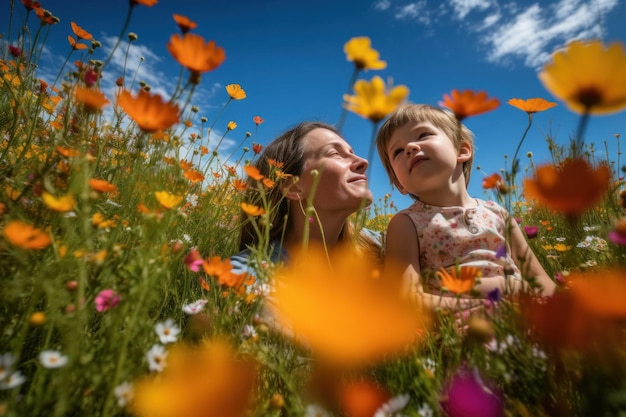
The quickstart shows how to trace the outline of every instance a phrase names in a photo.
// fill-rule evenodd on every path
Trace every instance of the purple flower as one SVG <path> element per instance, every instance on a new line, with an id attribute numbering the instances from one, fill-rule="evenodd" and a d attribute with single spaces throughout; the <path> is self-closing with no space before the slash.
<path id="1" fill-rule="evenodd" d="M 113 289 L 106 289 L 99 292 L 95 299 L 96 309 L 99 312 L 103 312 L 117 306 L 121 298 Z"/>
<path id="2" fill-rule="evenodd" d="M 499 248 L 496 252 L 496 258 L 498 259 L 505 258 L 506 256 L 506 247 L 507 246 L 503 245 L 499 247 Z"/>
<path id="3" fill-rule="evenodd" d="M 472 417 L 476 416 L 487 417 L 500 417 L 504 416 L 504 411 L 503 402 L 499 394 L 483 380 L 477 369 L 470 369 L 463 365 L 452 378 L 448 385 L 444 396 L 445 400 L 441 404 L 447 416 L 452 417 Z"/>
<path id="4" fill-rule="evenodd" d="M 23 54 L 22 53 L 21 49 L 12 45 L 9 45 L 8 48 L 10 53 L 15 57 L 19 57 Z"/>
<path id="5" fill-rule="evenodd" d="M 524 226 L 524 230 L 528 238 L 531 239 L 536 237 L 538 232 L 538 226 Z"/>
<path id="6" fill-rule="evenodd" d="M 499 289 L 497 287 L 487 293 L 487 299 L 493 303 L 499 302 L 501 298 L 501 293 Z"/>

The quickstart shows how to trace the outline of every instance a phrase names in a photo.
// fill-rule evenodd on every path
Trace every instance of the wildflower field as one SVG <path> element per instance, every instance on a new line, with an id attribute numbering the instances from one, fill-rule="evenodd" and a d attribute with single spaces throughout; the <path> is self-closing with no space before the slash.
<path id="1" fill-rule="evenodd" d="M 153 417 L 318 416 L 626 416 L 626 190 L 619 132 L 605 141 L 617 141 L 618 154 L 602 154 L 585 141 L 586 122 L 595 115 L 626 111 L 626 53 L 621 43 L 604 44 L 598 40 L 572 42 L 554 54 L 538 76 L 547 93 L 581 116 L 578 131 L 565 146 L 547 138 L 553 162 L 536 166 L 522 174 L 518 147 L 506 172 L 484 176 L 485 193 L 505 206 L 522 228 L 543 266 L 559 285 L 556 295 L 542 299 L 530 291 L 515 297 L 495 292 L 475 314 L 457 315 L 442 310 L 429 315 L 386 284 L 378 265 L 347 254 L 330 271 L 324 253 L 312 245 L 305 259 L 283 268 L 270 263 L 266 240 L 253 250 L 263 273 L 257 277 L 233 274 L 228 257 L 238 251 L 238 234 L 243 221 L 252 222 L 260 237 L 266 236 L 272 207 L 254 205 L 245 197 L 256 190 L 261 196 L 282 180 L 281 161 L 272 161 L 272 177 L 264 177 L 250 165 L 263 146 L 235 150 L 227 159 L 208 145 L 208 136 L 220 117 L 208 120 L 190 103 L 203 74 L 221 65 L 226 51 L 193 32 L 197 24 L 184 16 L 173 16 L 180 29 L 163 48 L 181 65 L 181 80 L 168 99 L 151 92 L 149 87 L 119 73 L 116 96 L 108 96 L 98 87 L 111 55 L 95 60 L 100 44 L 87 29 L 71 21 L 66 62 L 54 83 L 37 78 L 37 64 L 48 32 L 60 19 L 33 0 L 20 0 L 27 11 L 25 21 L 14 23 L 29 28 L 32 36 L 6 40 L 0 58 L 0 416 L 128 416 Z M 346 58 L 355 65 L 343 108 L 372 122 L 373 129 L 410 95 L 407 87 L 387 85 L 379 76 L 360 80 L 361 71 L 385 68 L 368 38 L 352 38 L 345 45 Z M 501 104 L 494 92 L 452 90 L 440 102 L 461 120 L 488 112 Z M 350 220 L 383 233 L 395 206 L 386 197 Z M 279 299 L 278 317 L 302 330 L 294 337 L 277 332 L 260 317 L 264 297 Z M 548 110 L 557 103 L 540 98 L 516 98 L 508 100 L 532 126 L 533 114 Z M 129 20 L 144 7 L 158 7 L 157 0 L 130 0 L 126 22 L 121 24 L 120 39 L 125 36 Z M 245 99 L 245 89 L 230 83 L 223 92 L 228 102 Z M 450 277 L 446 287 L 460 297 L 470 292 L 460 278 Z M 274 276 L 298 282 L 285 288 L 272 285 Z M 520 133 L 520 147 L 528 130 Z M 254 116 L 257 128 L 264 119 Z M 229 121 L 226 133 L 237 126 Z"/>

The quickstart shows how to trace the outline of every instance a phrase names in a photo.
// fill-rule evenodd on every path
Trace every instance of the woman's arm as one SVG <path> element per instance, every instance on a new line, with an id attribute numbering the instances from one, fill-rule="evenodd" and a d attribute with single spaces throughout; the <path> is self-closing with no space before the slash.
<path id="1" fill-rule="evenodd" d="M 517 222 L 513 220 L 510 223 L 511 232 L 510 236 L 511 240 L 510 245 L 513 258 L 522 273 L 523 276 L 534 277 L 536 283 L 542 287 L 541 291 L 541 295 L 546 296 L 552 295 L 556 288 L 556 284 L 547 274 L 528 244 Z"/>

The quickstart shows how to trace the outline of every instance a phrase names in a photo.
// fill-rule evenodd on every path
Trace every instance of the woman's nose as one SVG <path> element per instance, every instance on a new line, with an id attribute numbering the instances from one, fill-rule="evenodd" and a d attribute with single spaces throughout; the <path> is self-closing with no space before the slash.
<path id="1" fill-rule="evenodd" d="M 365 172 L 368 166 L 368 160 L 355 155 L 355 161 L 353 165 L 355 169 L 356 172 L 360 172 L 361 173 Z"/>

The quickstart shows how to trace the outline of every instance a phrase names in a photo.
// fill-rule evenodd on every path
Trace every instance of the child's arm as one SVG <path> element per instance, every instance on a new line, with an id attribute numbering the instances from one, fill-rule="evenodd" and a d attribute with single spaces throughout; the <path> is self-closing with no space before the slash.
<path id="1" fill-rule="evenodd" d="M 408 296 L 417 296 L 419 300 L 423 302 L 425 306 L 432 309 L 441 308 L 456 311 L 464 310 L 477 306 L 477 300 L 436 295 L 424 292 L 420 276 L 419 254 L 420 252 L 417 232 L 413 223 L 409 217 L 403 214 L 398 214 L 392 218 L 387 229 L 385 247 L 385 269 L 390 276 L 396 276 L 402 279 L 402 289 Z"/>
<path id="2" fill-rule="evenodd" d="M 528 244 L 519 226 L 516 221 L 511 221 L 511 240 L 510 244 L 513 258 L 523 275 L 526 276 L 535 277 L 535 281 L 542 286 L 541 295 L 546 296 L 552 295 L 556 288 L 556 284 L 547 274 Z"/>

